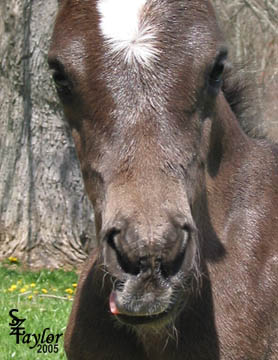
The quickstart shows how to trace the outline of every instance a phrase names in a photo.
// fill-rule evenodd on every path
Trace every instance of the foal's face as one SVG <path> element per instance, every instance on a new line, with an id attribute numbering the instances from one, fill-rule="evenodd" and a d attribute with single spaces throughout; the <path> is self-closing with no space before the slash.
<path id="1" fill-rule="evenodd" d="M 94 206 L 98 236 L 103 252 L 103 260 L 108 272 L 116 281 L 110 297 L 110 310 L 122 321 L 133 324 L 155 322 L 168 317 L 180 308 L 180 293 L 186 290 L 186 285 L 196 261 L 197 241 L 196 227 L 192 213 L 202 186 L 203 171 L 207 145 L 203 129 L 203 121 L 213 113 L 213 104 L 221 83 L 222 64 L 225 55 L 220 48 L 219 33 L 210 4 L 203 0 L 188 1 L 146 0 L 61 0 L 49 55 L 49 62 L 66 117 L 71 127 L 87 191 Z"/>

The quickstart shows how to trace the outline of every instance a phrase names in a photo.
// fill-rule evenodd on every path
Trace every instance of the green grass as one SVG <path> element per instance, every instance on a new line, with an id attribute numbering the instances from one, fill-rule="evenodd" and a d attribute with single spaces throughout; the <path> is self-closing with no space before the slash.
<path id="1" fill-rule="evenodd" d="M 35 272 L 25 270 L 14 260 L 0 264 L 0 276 L 1 280 L 0 291 L 0 303 L 1 307 L 0 318 L 0 336 L 1 350 L 0 359 L 5 360 L 18 359 L 22 360 L 59 359 L 66 359 L 63 347 L 64 336 L 61 336 L 58 342 L 58 353 L 38 353 L 39 348 L 28 349 L 35 344 L 34 337 L 29 338 L 33 341 L 29 344 L 16 344 L 16 336 L 9 335 L 11 330 L 9 324 L 13 320 L 9 315 L 10 309 L 18 309 L 18 313 L 13 313 L 19 318 L 26 318 L 25 322 L 21 325 L 25 327 L 25 333 L 38 334 L 42 334 L 45 328 L 51 328 L 46 333 L 47 336 L 50 332 L 55 335 L 62 333 L 64 334 L 71 307 L 77 281 L 77 274 L 73 271 L 56 270 L 52 271 L 46 269 Z M 51 346 L 47 349 L 51 350 Z"/>

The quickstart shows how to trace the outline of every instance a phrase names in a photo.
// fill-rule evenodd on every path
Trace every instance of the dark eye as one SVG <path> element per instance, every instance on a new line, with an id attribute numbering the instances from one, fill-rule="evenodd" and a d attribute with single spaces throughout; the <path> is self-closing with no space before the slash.
<path id="1" fill-rule="evenodd" d="M 58 70 L 54 70 L 52 77 L 56 87 L 56 89 L 59 95 L 70 95 L 71 93 L 72 88 L 71 83 L 68 78 L 63 72 L 63 71 Z"/>
<path id="2" fill-rule="evenodd" d="M 48 60 L 49 70 L 50 68 L 52 74 L 52 78 L 55 84 L 56 89 L 58 94 L 61 99 L 66 101 L 68 96 L 72 94 L 72 92 L 73 88 L 72 83 L 68 76 L 68 75 L 65 70 L 65 68 L 62 62 L 54 55 L 49 54 Z"/>
<path id="3" fill-rule="evenodd" d="M 210 85 L 215 86 L 216 86 L 220 85 L 222 81 L 222 77 L 224 69 L 224 63 L 222 62 L 218 63 L 216 63 L 213 68 L 210 74 L 210 78 L 209 79 Z"/>
<path id="4" fill-rule="evenodd" d="M 222 82 L 223 74 L 225 67 L 225 63 L 227 56 L 227 50 L 222 50 L 216 59 L 216 60 L 209 74 L 209 86 L 212 90 L 217 91 L 221 88 Z"/>

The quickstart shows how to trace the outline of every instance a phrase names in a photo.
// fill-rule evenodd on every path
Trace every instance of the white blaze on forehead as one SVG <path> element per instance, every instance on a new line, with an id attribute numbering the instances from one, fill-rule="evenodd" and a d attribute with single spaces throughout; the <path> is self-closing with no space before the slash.
<path id="1" fill-rule="evenodd" d="M 157 57 L 158 51 L 155 47 L 155 43 L 156 35 L 154 29 L 141 17 L 142 9 L 148 0 L 98 0 L 98 10 L 101 16 L 100 23 L 100 28 L 104 37 L 108 41 L 113 52 L 123 52 L 125 61 L 130 63 L 136 60 L 140 63 L 149 65 L 152 60 Z"/>

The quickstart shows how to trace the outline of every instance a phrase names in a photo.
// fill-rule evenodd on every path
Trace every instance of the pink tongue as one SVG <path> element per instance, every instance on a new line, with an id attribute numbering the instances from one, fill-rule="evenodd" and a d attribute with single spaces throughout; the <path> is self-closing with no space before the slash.
<path id="1" fill-rule="evenodd" d="M 119 314 L 119 312 L 116 305 L 115 300 L 115 293 L 113 290 L 110 295 L 109 302 L 110 309 L 111 313 L 115 315 Z"/>

